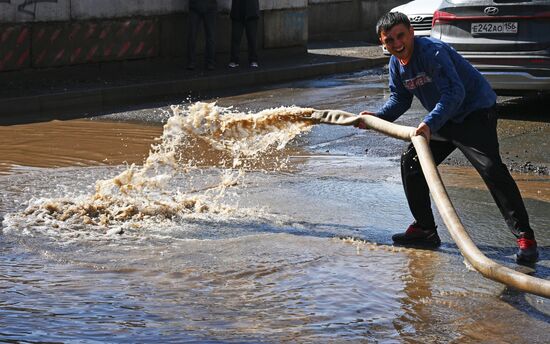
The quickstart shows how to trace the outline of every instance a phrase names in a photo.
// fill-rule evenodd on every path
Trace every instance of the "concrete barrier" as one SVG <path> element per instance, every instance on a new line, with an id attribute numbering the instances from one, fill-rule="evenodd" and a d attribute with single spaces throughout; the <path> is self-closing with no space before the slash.
<path id="1" fill-rule="evenodd" d="M 375 24 L 380 17 L 394 7 L 402 4 L 408 2 L 403 0 L 388 0 L 384 1 L 372 0 L 308 0 L 309 40 L 333 40 L 337 39 L 350 40 L 362 40 L 374 43 L 377 43 L 378 39 L 375 30 Z"/>
<path id="2" fill-rule="evenodd" d="M 16 0 L 0 0 L 0 23 L 17 23 L 34 22 L 57 21 L 68 21 L 72 18 L 70 14 L 71 8 L 71 0 L 46 0 L 42 1 Z"/>
<path id="3" fill-rule="evenodd" d="M 155 1 L 141 0 L 118 1 L 106 0 L 0 0 L 0 72 L 5 71 L 146 58 L 179 58 L 185 55 L 185 50 L 188 4 L 188 0 L 159 0 Z M 307 0 L 262 0 L 260 6 L 262 11 L 258 37 L 260 52 L 279 50 L 283 53 L 287 50 L 305 52 L 307 48 Z M 224 57 L 229 54 L 230 26 L 229 12 L 232 0 L 218 0 L 219 12 L 217 38 L 217 53 Z M 199 35 L 198 46 L 203 45 L 202 31 Z M 247 45 L 243 39 L 243 49 Z"/>
<path id="4" fill-rule="evenodd" d="M 181 58 L 185 53 L 188 0 L 131 0 L 123 1 L 101 0 L 0 0 L 0 72 L 6 71 L 147 58 Z M 373 0 L 260 0 L 261 15 L 258 39 L 261 59 L 261 53 L 306 53 L 309 38 L 335 38 L 354 39 L 350 33 L 360 32 L 363 40 L 377 41 L 373 27 L 379 15 L 395 5 L 406 1 L 391 0 L 384 2 Z M 218 0 L 219 9 L 217 39 L 217 54 L 225 60 L 229 51 L 231 22 L 228 16 L 232 0 Z M 198 42 L 199 46 L 203 44 L 202 31 Z M 247 45 L 243 39 L 243 49 Z"/>

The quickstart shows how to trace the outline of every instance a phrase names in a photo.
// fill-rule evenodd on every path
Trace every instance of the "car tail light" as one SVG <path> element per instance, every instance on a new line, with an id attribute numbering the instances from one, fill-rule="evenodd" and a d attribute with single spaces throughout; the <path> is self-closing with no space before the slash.
<path id="1" fill-rule="evenodd" d="M 537 64 L 541 65 L 550 66 L 550 60 L 548 59 L 529 59 L 528 61 L 533 64 Z"/>
<path id="2" fill-rule="evenodd" d="M 460 20 L 461 21 L 469 21 L 473 20 L 480 21 L 507 20 L 550 20 L 550 11 L 540 12 L 536 13 L 532 15 L 518 15 L 492 16 L 458 16 L 454 14 L 443 11 L 435 11 L 433 17 L 432 24 L 432 28 L 435 24 Z"/>
<path id="3" fill-rule="evenodd" d="M 532 67 L 546 67 L 550 66 L 550 59 L 534 58 L 501 58 L 497 58 L 491 59 L 491 64 L 498 65 L 516 65 L 520 63 L 527 66 L 528 65 Z"/>
<path id="4" fill-rule="evenodd" d="M 432 28 L 436 23 L 447 22 L 455 20 L 458 17 L 454 14 L 438 10 L 434 12 L 434 13 L 432 21 Z"/>

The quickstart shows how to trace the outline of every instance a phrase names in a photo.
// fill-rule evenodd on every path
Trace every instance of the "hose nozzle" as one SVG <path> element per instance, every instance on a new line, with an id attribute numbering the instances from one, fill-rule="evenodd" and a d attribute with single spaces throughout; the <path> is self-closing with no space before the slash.
<path id="1" fill-rule="evenodd" d="M 342 111 L 338 110 L 315 110 L 314 112 L 304 118 L 310 119 L 318 123 L 330 124 L 339 125 L 353 125 L 357 123 L 360 119 L 357 115 Z"/>

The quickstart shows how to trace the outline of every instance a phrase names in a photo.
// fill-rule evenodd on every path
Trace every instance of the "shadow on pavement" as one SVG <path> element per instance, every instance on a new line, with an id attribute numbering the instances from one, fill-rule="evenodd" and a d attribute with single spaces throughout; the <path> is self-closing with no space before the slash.
<path id="1" fill-rule="evenodd" d="M 550 123 L 550 97 L 547 95 L 530 95 L 528 96 L 506 99 L 498 104 L 499 118 L 513 120 L 517 120 L 537 122 Z"/>

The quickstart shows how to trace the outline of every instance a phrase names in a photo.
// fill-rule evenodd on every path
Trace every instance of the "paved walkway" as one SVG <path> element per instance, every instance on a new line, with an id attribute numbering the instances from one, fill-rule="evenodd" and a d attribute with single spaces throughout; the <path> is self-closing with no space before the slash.
<path id="1" fill-rule="evenodd" d="M 210 92 L 317 77 L 330 74 L 350 72 L 382 65 L 389 59 L 382 54 L 381 48 L 364 42 L 339 42 L 316 42 L 309 45 L 307 54 L 299 54 L 288 56 L 266 56 L 260 60 L 260 68 L 252 69 L 247 66 L 231 69 L 221 62 L 214 71 L 207 71 L 200 68 L 193 71 L 186 70 L 183 61 L 167 61 L 163 62 L 137 61 L 67 67 L 29 72 L 8 72 L 0 73 L 0 83 L 5 86 L 0 91 L 0 124 L 7 124 L 55 118 L 72 117 L 109 112 L 118 108 L 146 103 L 182 99 L 190 95 L 196 97 Z"/>

